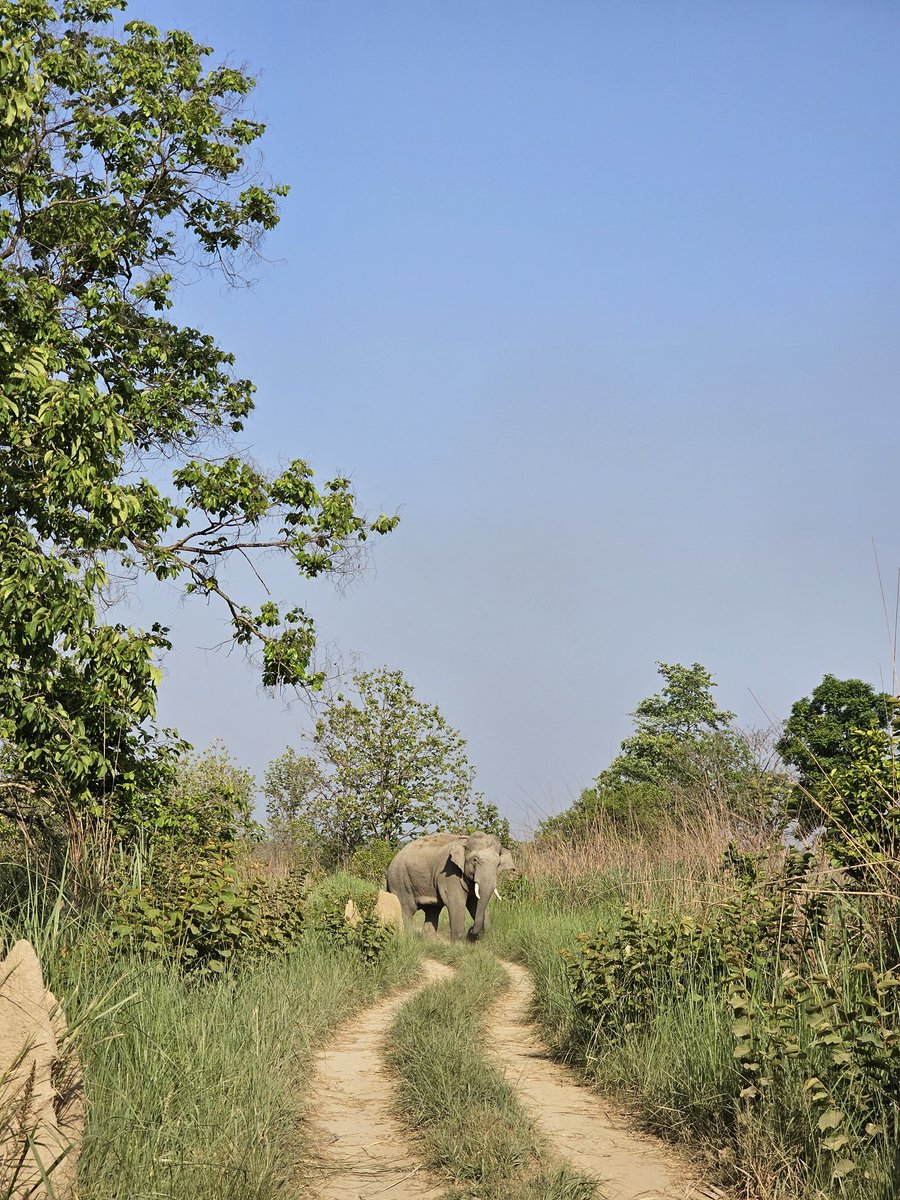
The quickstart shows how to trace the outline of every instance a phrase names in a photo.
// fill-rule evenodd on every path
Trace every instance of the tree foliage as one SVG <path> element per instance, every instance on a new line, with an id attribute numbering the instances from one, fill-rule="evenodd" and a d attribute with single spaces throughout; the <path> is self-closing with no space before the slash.
<path id="1" fill-rule="evenodd" d="M 900 750 L 895 734 L 876 728 L 859 728 L 851 736 L 848 757 L 832 769 L 825 784 L 819 788 L 820 820 L 824 826 L 823 844 L 832 861 L 845 869 L 860 882 L 888 890 L 896 897 L 900 892 Z"/>
<path id="2" fill-rule="evenodd" d="M 515 843 L 508 818 L 502 815 L 497 805 L 486 800 L 482 794 L 478 793 L 473 798 L 469 815 L 460 828 L 460 831 L 469 834 L 477 832 L 492 834 L 498 838 L 505 848 L 515 847 Z"/>
<path id="3" fill-rule="evenodd" d="M 667 813 L 677 818 L 713 804 L 755 821 L 771 821 L 781 805 L 787 782 L 779 772 L 770 767 L 755 740 L 734 727 L 734 714 L 718 708 L 711 693 L 715 683 L 711 673 L 698 662 L 688 666 L 659 662 L 657 666 L 665 684 L 659 692 L 643 700 L 632 714 L 635 732 L 622 741 L 619 754 L 568 811 L 543 823 L 542 832 L 567 832 L 610 818 L 646 831 Z"/>
<path id="4" fill-rule="evenodd" d="M 597 780 L 602 787 L 631 783 L 658 784 L 691 771 L 692 752 L 711 750 L 730 740 L 730 726 L 735 714 L 716 708 L 711 689 L 716 686 L 710 672 L 698 662 L 689 667 L 658 662 L 658 671 L 666 683 L 660 692 L 641 701 L 633 713 L 635 732 L 623 741 L 618 755 Z"/>
<path id="5" fill-rule="evenodd" d="M 299 605 L 283 609 L 270 600 L 255 608 L 227 592 L 224 573 L 228 559 L 277 550 L 288 556 L 302 579 L 338 569 L 355 543 L 394 526 L 394 518 L 365 519 L 342 477 L 316 487 L 309 464 L 299 459 L 272 475 L 227 447 L 253 409 L 253 385 L 235 373 L 233 357 L 206 333 L 175 322 L 170 315 L 180 271 L 187 262 L 232 272 L 278 218 L 276 204 L 287 189 L 255 181 L 247 157 L 264 130 L 242 107 L 254 81 L 237 68 L 207 64 L 211 51 L 183 31 L 161 32 L 142 21 L 129 21 L 116 33 L 111 22 L 125 0 L 0 0 L 0 496 L 0 705 L 6 797 L 50 796 L 82 814 L 130 804 L 155 781 L 161 749 L 153 722 L 160 674 L 155 658 L 169 645 L 165 628 L 131 629 L 108 616 L 110 589 L 149 575 L 223 604 L 236 642 L 259 654 L 264 684 L 316 686 L 313 622 Z"/>
<path id="6" fill-rule="evenodd" d="M 313 757 L 299 754 L 289 747 L 267 766 L 264 777 L 263 790 L 266 800 L 267 829 L 270 837 L 277 846 L 290 850 L 317 851 L 331 832 L 326 826 L 327 812 L 320 803 L 319 794 L 321 779 L 318 764 Z"/>
<path id="7" fill-rule="evenodd" d="M 184 755 L 158 787 L 140 797 L 129 817 L 129 823 L 119 831 L 127 838 L 143 834 L 149 843 L 169 843 L 185 853 L 189 847 L 217 846 L 223 854 L 240 843 L 259 838 L 260 828 L 253 818 L 253 803 L 257 785 L 252 773 L 235 763 L 223 745 L 217 741 L 201 753 Z"/>
<path id="8" fill-rule="evenodd" d="M 889 694 L 877 692 L 870 684 L 858 679 L 841 679 L 827 673 L 809 697 L 803 697 L 794 703 L 776 747 L 784 760 L 796 770 L 800 787 L 795 792 L 792 804 L 793 811 L 803 825 L 815 826 L 827 815 L 833 790 L 832 776 L 835 771 L 842 772 L 858 758 L 859 732 L 874 731 L 890 732 L 900 720 L 900 702 Z"/>
<path id="9" fill-rule="evenodd" d="M 292 822 L 296 835 L 317 847 L 326 864 L 346 860 L 357 848 L 376 841 L 396 845 L 404 836 L 416 836 L 438 827 L 466 828 L 473 812 L 471 791 L 474 772 L 467 758 L 465 739 L 445 721 L 438 708 L 420 701 L 400 671 L 383 668 L 354 675 L 356 697 L 338 695 L 325 708 L 310 742 L 311 756 L 302 756 L 289 749 L 267 769 L 264 788 L 269 801 L 270 828 Z"/>

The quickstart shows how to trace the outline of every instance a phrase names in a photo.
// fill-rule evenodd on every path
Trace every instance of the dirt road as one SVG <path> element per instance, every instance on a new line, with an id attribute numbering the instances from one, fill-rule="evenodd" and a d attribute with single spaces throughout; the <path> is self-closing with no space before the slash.
<path id="1" fill-rule="evenodd" d="M 623 1116 L 614 1114 L 596 1093 L 580 1085 L 569 1071 L 552 1061 L 528 1018 L 532 991 L 529 973 L 517 964 L 504 963 L 512 984 L 490 1012 L 487 1041 L 536 1126 L 552 1146 L 558 1158 L 597 1180 L 604 1200 L 716 1200 L 724 1194 L 697 1181 L 686 1163 L 663 1142 L 632 1130 Z M 390 997 L 347 1023 L 323 1054 L 309 1095 L 319 1148 L 313 1193 L 317 1200 L 437 1200 L 448 1187 L 429 1174 L 410 1149 L 408 1136 L 392 1113 L 393 1080 L 383 1061 L 383 1044 L 387 1030 L 399 1008 L 425 985 L 451 977 L 452 969 L 428 959 L 418 986 Z"/>
<path id="2" fill-rule="evenodd" d="M 714 1200 L 722 1194 L 715 1189 L 703 1188 L 668 1146 L 659 1140 L 633 1131 L 622 1115 L 616 1115 L 595 1092 L 578 1084 L 568 1070 L 552 1061 L 529 1019 L 532 985 L 529 973 L 516 963 L 503 962 L 511 978 L 511 987 L 491 1012 L 488 1038 L 511 1083 L 515 1086 L 528 1113 L 550 1141 L 560 1157 L 579 1170 L 599 1181 L 605 1200 Z"/>
<path id="3" fill-rule="evenodd" d="M 326 1048 L 310 1090 L 313 1122 L 318 1132 L 319 1156 L 314 1194 L 320 1200 L 360 1200 L 387 1197 L 391 1200 L 435 1200 L 447 1189 L 428 1179 L 423 1167 L 409 1153 L 404 1132 L 391 1112 L 392 1080 L 381 1058 L 385 1033 L 399 1007 L 429 983 L 451 976 L 451 969 L 427 958 L 419 985 L 396 994 L 352 1019 Z"/>

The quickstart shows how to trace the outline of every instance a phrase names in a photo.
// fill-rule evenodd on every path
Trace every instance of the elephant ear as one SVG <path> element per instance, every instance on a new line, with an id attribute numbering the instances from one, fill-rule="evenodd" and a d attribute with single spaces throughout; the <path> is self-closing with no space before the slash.
<path id="1" fill-rule="evenodd" d="M 464 874 L 465 869 L 466 844 L 465 840 L 461 839 L 452 843 L 448 849 L 449 860 Z"/>
<path id="2" fill-rule="evenodd" d="M 498 863 L 498 873 L 516 870 L 515 865 L 511 853 L 506 849 L 502 847 Z"/>

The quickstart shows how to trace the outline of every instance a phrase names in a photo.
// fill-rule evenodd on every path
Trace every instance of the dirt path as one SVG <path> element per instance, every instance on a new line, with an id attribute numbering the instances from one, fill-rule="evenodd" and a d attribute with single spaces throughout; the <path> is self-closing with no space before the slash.
<path id="1" fill-rule="evenodd" d="M 321 1152 L 312 1193 L 318 1200 L 435 1200 L 447 1190 L 426 1178 L 419 1163 L 407 1152 L 404 1132 L 390 1111 L 392 1081 L 381 1061 L 381 1046 L 386 1030 L 400 1006 L 424 985 L 453 974 L 449 968 L 432 960 L 425 960 L 422 980 L 418 986 L 397 994 L 357 1016 L 339 1032 L 338 1037 L 326 1047 L 310 1090 L 312 1113 Z"/>
<path id="2" fill-rule="evenodd" d="M 551 1060 L 528 1019 L 533 986 L 528 972 L 517 964 L 503 962 L 512 984 L 491 1012 L 487 1039 L 533 1120 L 561 1159 L 600 1182 L 604 1200 L 721 1200 L 725 1193 L 698 1183 L 674 1151 L 659 1140 L 632 1131 L 626 1118 L 608 1107 L 596 1093 L 578 1085 L 568 1071 Z M 423 986 L 453 975 L 449 967 L 427 958 L 419 985 L 397 994 L 353 1018 L 323 1052 L 310 1090 L 313 1120 L 320 1149 L 311 1195 L 318 1200 L 436 1200 L 446 1192 L 409 1152 L 406 1133 L 391 1112 L 392 1080 L 380 1057 L 385 1034 L 398 1009 Z"/>
<path id="3" fill-rule="evenodd" d="M 575 1083 L 568 1071 L 551 1060 L 528 1019 L 532 988 L 529 972 L 514 963 L 503 962 L 511 977 L 511 987 L 492 1011 L 488 1034 L 492 1045 L 531 1117 L 563 1158 L 578 1169 L 599 1180 L 606 1200 L 714 1200 L 725 1195 L 714 1188 L 703 1187 L 691 1179 L 689 1170 L 663 1142 L 631 1131 L 625 1120 L 607 1109 L 599 1095 Z"/>

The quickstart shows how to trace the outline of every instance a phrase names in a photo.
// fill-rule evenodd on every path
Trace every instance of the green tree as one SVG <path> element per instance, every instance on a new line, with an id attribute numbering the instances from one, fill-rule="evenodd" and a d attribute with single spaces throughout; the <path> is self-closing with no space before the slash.
<path id="1" fill-rule="evenodd" d="M 841 679 L 827 673 L 811 695 L 795 702 L 776 748 L 786 762 L 796 770 L 799 784 L 792 797 L 791 808 L 803 827 L 810 828 L 821 822 L 829 810 L 833 787 L 831 776 L 835 770 L 841 771 L 857 759 L 857 734 L 861 731 L 881 731 L 886 734 L 896 727 L 900 713 L 898 698 L 876 691 L 870 684 L 858 679 Z"/>
<path id="2" fill-rule="evenodd" d="M 129 20 L 116 37 L 110 22 L 125 0 L 0 0 L 0 559 L 0 739 L 4 747 L 1 797 L 8 811 L 35 811 L 42 799 L 81 815 L 126 810 L 157 781 L 166 743 L 154 726 L 160 651 L 168 646 L 165 628 L 133 629 L 108 618 L 109 586 L 144 576 L 181 583 L 186 592 L 221 602 L 231 621 L 234 641 L 258 653 L 264 685 L 316 686 L 313 621 L 298 605 L 284 610 L 269 600 L 256 608 L 229 593 L 224 574 L 228 559 L 278 550 L 290 558 L 300 578 L 312 579 L 341 567 L 352 544 L 394 526 L 394 517 L 369 521 L 358 512 L 346 478 L 315 486 L 310 466 L 299 458 L 272 475 L 228 448 L 253 408 L 253 385 L 233 372 L 233 357 L 207 334 L 169 318 L 181 263 L 194 260 L 233 274 L 278 218 L 276 203 L 287 189 L 253 181 L 246 156 L 264 131 L 242 108 L 254 82 L 238 69 L 207 64 L 210 51 L 187 34 Z"/>
<path id="3" fill-rule="evenodd" d="M 882 728 L 857 728 L 850 736 L 846 757 L 832 768 L 826 781 L 819 784 L 819 819 L 824 826 L 823 843 L 833 862 L 847 870 L 858 881 L 890 892 L 896 897 L 900 892 L 900 749 L 895 734 Z"/>
<path id="4" fill-rule="evenodd" d="M 622 742 L 619 754 L 598 778 L 598 785 L 613 787 L 624 784 L 661 784 L 682 776 L 691 777 L 708 757 L 715 760 L 716 752 L 732 740 L 731 727 L 735 714 L 718 709 L 712 696 L 712 689 L 716 685 L 710 672 L 698 662 L 689 667 L 658 662 L 658 671 L 666 683 L 660 692 L 641 701 L 633 713 L 635 732 Z"/>
<path id="5" fill-rule="evenodd" d="M 659 662 L 657 666 L 665 687 L 642 701 L 633 713 L 634 733 L 623 741 L 618 755 L 566 812 L 543 823 L 542 832 L 569 832 L 609 818 L 646 830 L 667 814 L 677 817 L 715 804 L 747 819 L 771 821 L 780 805 L 786 782 L 764 762 L 752 740 L 733 726 L 734 714 L 717 707 L 711 692 L 716 685 L 710 672 L 698 662 L 688 666 Z"/>
<path id="6" fill-rule="evenodd" d="M 383 668 L 354 675 L 358 701 L 338 695 L 316 724 L 313 742 L 323 779 L 323 791 L 333 809 L 362 842 L 375 839 L 396 843 L 405 835 L 423 833 L 468 809 L 474 772 L 467 759 L 465 739 L 445 721 L 438 708 L 416 699 L 413 688 L 400 671 Z"/>
<path id="7" fill-rule="evenodd" d="M 476 794 L 473 798 L 471 812 L 463 821 L 459 831 L 468 833 L 481 832 L 493 834 L 499 838 L 503 846 L 509 848 L 515 845 L 510 826 L 509 820 L 501 814 L 498 807 L 495 803 L 486 801 L 482 794 Z"/>
<path id="8" fill-rule="evenodd" d="M 294 850 L 318 850 L 324 843 L 331 831 L 323 824 L 328 818 L 328 813 L 323 811 L 319 820 L 321 778 L 316 760 L 309 756 L 298 754 L 290 746 L 267 766 L 264 776 L 263 792 L 266 798 L 267 825 L 269 836 L 277 845 Z"/>
<path id="9" fill-rule="evenodd" d="M 410 683 L 398 672 L 383 668 L 354 675 L 357 698 L 338 695 L 325 707 L 311 740 L 312 761 L 288 751 L 267 770 L 265 792 L 281 811 L 290 804 L 292 815 L 327 867 L 345 861 L 356 849 L 375 841 L 396 845 L 405 836 L 416 836 L 440 826 L 465 827 L 472 807 L 471 789 L 474 772 L 467 758 L 465 740 L 445 721 L 438 708 L 418 700 Z"/>
<path id="10" fill-rule="evenodd" d="M 223 745 L 216 741 L 201 753 L 185 755 L 158 788 L 142 796 L 135 811 L 129 814 L 131 824 L 121 831 L 127 836 L 136 836 L 140 831 L 156 842 L 168 842 L 183 851 L 189 846 L 201 847 L 213 844 L 224 851 L 248 840 L 257 840 L 261 831 L 253 816 L 253 806 L 256 782 L 252 773 L 235 763 Z"/>

